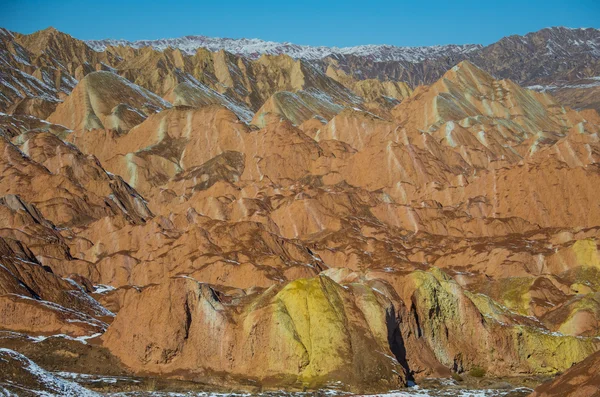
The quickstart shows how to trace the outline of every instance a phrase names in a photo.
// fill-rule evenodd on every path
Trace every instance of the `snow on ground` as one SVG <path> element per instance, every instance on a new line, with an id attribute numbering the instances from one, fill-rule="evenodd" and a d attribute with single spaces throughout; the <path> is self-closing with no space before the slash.
<path id="1" fill-rule="evenodd" d="M 517 390 L 525 392 L 530 392 L 533 390 L 526 388 L 522 388 L 509 390 L 487 389 L 472 390 L 462 389 L 446 389 L 444 390 L 420 389 L 416 387 L 408 391 L 400 391 L 374 395 L 372 396 L 387 397 L 493 397 L 499 397 L 504 396 L 510 393 L 513 393 Z"/>
<path id="2" fill-rule="evenodd" d="M 444 390 L 432 389 L 420 389 L 415 387 L 402 391 L 394 391 L 380 394 L 364 395 L 357 395 L 355 396 L 390 397 L 500 397 L 519 391 L 524 394 L 533 391 L 530 389 L 524 388 L 508 390 L 488 389 L 475 390 L 459 389 L 448 389 Z M 231 396 L 236 397 L 259 396 L 266 397 L 308 397 L 316 395 L 312 392 L 280 392 L 274 391 L 256 394 L 244 393 L 230 393 L 196 392 L 128 392 L 107 394 L 107 396 L 118 397 L 218 397 Z M 332 390 L 321 390 L 319 395 L 326 396 L 348 396 L 348 394 Z"/>
<path id="3" fill-rule="evenodd" d="M 112 286 L 108 285 L 98 284 L 100 285 L 95 285 L 94 288 L 95 288 L 94 293 L 100 294 L 107 293 L 107 292 L 115 290 L 116 288 Z M 107 173 L 107 174 L 112 175 L 114 175 L 108 172 Z"/>
<path id="4" fill-rule="evenodd" d="M 86 344 L 88 339 L 92 339 L 98 337 L 102 335 L 102 333 L 97 333 L 92 335 L 75 337 L 64 334 L 58 334 L 46 336 L 29 336 L 29 338 L 33 340 L 35 343 L 40 342 L 50 338 L 61 338 L 69 340 L 76 341 L 81 343 Z"/>
<path id="5" fill-rule="evenodd" d="M 189 55 L 194 55 L 199 48 L 205 48 L 213 52 L 223 50 L 257 60 L 262 54 L 272 55 L 287 54 L 293 58 L 314 61 L 330 56 L 345 56 L 350 55 L 363 57 L 376 62 L 401 61 L 414 63 L 423 61 L 427 59 L 434 59 L 452 56 L 464 55 L 479 51 L 484 46 L 477 44 L 420 46 L 422 47 L 401 47 L 389 45 L 362 45 L 350 47 L 335 47 L 300 45 L 287 42 L 276 42 L 257 39 L 247 39 L 219 38 L 203 36 L 187 36 L 176 38 L 132 41 L 108 39 L 104 40 L 90 40 L 85 43 L 93 49 L 101 52 L 106 50 L 107 46 L 129 46 L 134 48 L 149 47 L 162 51 L 169 48 L 178 49 Z M 600 57 L 600 36 L 597 29 L 571 29 L 559 27 L 545 29 L 549 33 L 546 45 L 546 56 L 567 55 L 573 52 L 578 53 L 585 53 L 595 57 Z M 528 46 L 538 32 L 520 36 L 509 36 L 504 39 Z"/>
<path id="6" fill-rule="evenodd" d="M 80 381 L 88 383 L 102 383 L 115 384 L 120 381 L 124 381 L 136 383 L 140 383 L 140 381 L 135 379 L 125 377 L 113 376 L 103 376 L 62 371 L 60 372 L 55 372 L 54 375 L 64 379 L 76 381 Z"/>
<path id="7" fill-rule="evenodd" d="M 157 103 L 161 105 L 165 109 L 172 107 L 172 105 L 168 102 L 159 96 L 148 90 L 133 83 L 120 75 L 116 75 L 117 77 L 123 84 L 128 86 L 139 94 L 143 97 L 149 102 L 148 104 L 152 105 L 152 103 Z"/>
<path id="8" fill-rule="evenodd" d="M 31 376 L 31 380 L 27 383 L 33 385 L 27 387 L 9 379 L 5 380 L 0 380 L 0 396 L 11 397 L 20 395 L 24 391 L 27 395 L 31 394 L 46 397 L 100 397 L 100 394 L 87 389 L 74 382 L 63 379 L 43 369 L 23 355 L 10 349 L 0 348 L 0 369 L 4 365 L 16 365 Z M 38 387 L 43 390 L 37 390 Z M 34 389 L 28 388 L 33 387 Z"/>
<path id="9" fill-rule="evenodd" d="M 205 48 L 211 51 L 225 50 L 231 53 L 255 59 L 264 54 L 273 55 L 286 54 L 296 59 L 317 60 L 332 55 L 347 55 L 366 56 L 375 61 L 398 61 L 417 62 L 427 59 L 437 58 L 449 55 L 465 54 L 480 49 L 481 45 L 472 44 L 460 45 L 442 45 L 418 47 L 400 47 L 388 45 L 364 45 L 352 47 L 334 47 L 299 45 L 287 42 L 282 43 L 255 39 L 244 39 L 216 38 L 204 36 L 187 36 L 183 37 L 167 39 L 131 41 L 110 39 L 104 40 L 91 40 L 86 42 L 91 48 L 97 51 L 104 51 L 107 46 L 129 46 L 134 48 L 151 47 L 160 51 L 170 48 L 176 48 L 189 55 L 193 55 L 199 48 Z"/>
<path id="10" fill-rule="evenodd" d="M 10 331 L 0 331 L 0 338 L 9 339 L 17 339 L 22 338 L 30 340 L 34 343 L 38 343 L 51 338 L 60 338 L 79 342 L 83 344 L 87 344 L 87 340 L 92 339 L 98 337 L 102 335 L 102 333 L 96 333 L 91 335 L 75 337 L 64 334 L 45 335 L 35 336 L 28 335 L 28 334 Z"/>
<path id="11" fill-rule="evenodd" d="M 553 91 L 559 89 L 572 89 L 591 88 L 595 87 L 600 86 L 600 76 L 590 77 L 582 78 L 579 83 L 568 83 L 560 85 L 534 85 L 525 87 L 525 88 L 540 92 Z"/>
<path id="12" fill-rule="evenodd" d="M 16 296 L 21 299 L 33 301 L 41 305 L 43 305 L 54 311 L 63 313 L 73 322 L 87 323 L 95 327 L 102 329 L 107 329 L 108 324 L 82 312 L 62 306 L 56 303 L 39 299 L 36 299 L 22 295 L 10 293 L 6 295 Z M 90 302 L 96 302 L 98 306 L 94 309 L 101 315 L 115 315 L 103 307 L 96 301 L 89 296 Z M 76 293 L 70 294 L 76 296 L 78 291 L 70 291 Z"/>
<path id="13" fill-rule="evenodd" d="M 184 74 L 187 81 L 186 83 L 204 92 L 206 96 L 213 98 L 222 105 L 226 107 L 238 116 L 240 120 L 249 123 L 254 116 L 254 112 L 245 105 L 238 102 L 214 90 L 203 84 L 189 74 Z"/>
<path id="14" fill-rule="evenodd" d="M 20 384 L 17 380 L 9 378 L 5 379 L 0 376 L 0 396 L 7 397 L 18 396 L 14 390 L 32 392 L 37 395 L 47 397 L 63 396 L 70 397 L 98 397 L 102 396 L 125 397 L 221 397 L 229 396 L 236 397 L 258 396 L 269 397 L 307 397 L 314 396 L 315 392 L 295 392 L 273 391 L 258 393 L 236 392 L 165 392 L 143 391 L 121 392 L 107 392 L 99 393 L 92 391 L 77 383 L 88 384 L 110 384 L 117 387 L 120 382 L 137 383 L 141 382 L 133 378 L 118 376 L 109 376 L 64 372 L 51 373 L 41 368 L 26 357 L 14 351 L 7 349 L 0 349 L 0 372 L 5 362 L 18 367 L 33 377 L 33 382 L 29 379 L 26 384 Z M 447 382 L 441 382 L 442 389 L 427 389 L 414 385 L 406 389 L 377 394 L 363 395 L 356 396 L 389 397 L 500 397 L 517 392 L 523 396 L 532 391 L 526 388 L 506 389 L 461 389 L 452 379 Z M 334 389 L 319 390 L 319 396 L 348 396 L 348 394 Z"/>

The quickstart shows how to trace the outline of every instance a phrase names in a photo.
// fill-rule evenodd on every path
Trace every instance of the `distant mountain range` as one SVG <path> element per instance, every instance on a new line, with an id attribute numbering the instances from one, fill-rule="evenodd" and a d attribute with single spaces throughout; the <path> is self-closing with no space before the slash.
<path id="1" fill-rule="evenodd" d="M 145 390 L 160 390 L 161 396 L 224 393 L 274 395 L 377 393 L 433 395 L 466 394 L 523 395 L 549 376 L 563 375 L 534 395 L 597 397 L 600 338 L 600 119 L 600 108 L 599 30 L 553 28 L 522 36 L 511 36 L 489 46 L 446 46 L 410 49 L 385 46 L 327 49 L 254 41 L 192 38 L 143 44 L 119 42 L 89 43 L 51 28 L 25 35 L 0 28 L 0 386 L 0 395 L 88 396 L 144 395 Z"/>
<path id="2" fill-rule="evenodd" d="M 110 46 L 125 46 L 135 48 L 150 47 L 161 51 L 168 48 L 180 50 L 188 55 L 192 55 L 200 48 L 205 48 L 211 51 L 224 50 L 233 54 L 242 56 L 257 60 L 262 54 L 273 55 L 286 54 L 296 59 L 311 60 L 316 60 L 331 56 L 344 56 L 348 55 L 365 57 L 377 62 L 397 61 L 418 62 L 428 59 L 433 59 L 451 55 L 466 54 L 480 49 L 484 46 L 477 44 L 424 46 L 416 47 L 402 47 L 387 45 L 364 45 L 342 48 L 334 47 L 299 45 L 287 42 L 276 42 L 257 39 L 246 39 L 216 38 L 204 36 L 187 36 L 179 38 L 131 41 L 110 39 L 102 40 L 90 40 L 85 42 L 95 51 L 103 51 Z"/>
<path id="3" fill-rule="evenodd" d="M 163 70 L 160 75 L 146 76 L 154 82 L 141 82 L 140 73 L 136 74 L 135 82 L 162 96 L 176 83 L 187 81 L 199 81 L 223 94 L 229 85 L 213 75 L 214 66 L 207 68 L 201 59 L 206 51 L 231 54 L 222 58 L 236 82 L 229 95 L 248 104 L 255 111 L 272 92 L 255 94 L 263 88 L 252 87 L 252 81 L 245 78 L 238 80 L 234 75 L 241 76 L 246 74 L 246 68 L 239 65 L 259 61 L 260 55 L 289 56 L 304 63 L 305 70 L 312 69 L 352 89 L 358 81 L 373 79 L 384 81 L 404 82 L 413 88 L 435 82 L 449 69 L 463 60 L 469 61 L 497 78 L 508 78 L 523 86 L 540 91 L 549 91 L 564 104 L 576 108 L 600 108 L 600 30 L 595 28 L 575 29 L 554 26 L 521 36 L 515 35 L 506 37 L 488 46 L 476 44 L 421 47 L 400 47 L 385 45 L 365 45 L 353 47 L 316 47 L 251 39 L 212 38 L 204 36 L 190 36 L 168 39 L 133 41 L 107 39 L 103 40 L 82 41 L 50 28 L 26 36 L 0 28 L 0 39 L 5 45 L 0 51 L 0 75 L 2 82 L 0 102 L 0 110 L 4 109 L 17 98 L 42 98 L 48 110 L 54 107 L 45 102 L 58 102 L 60 95 L 68 94 L 79 80 L 93 69 L 111 70 L 131 80 L 135 69 Z M 154 55 L 139 55 L 146 50 L 155 51 Z M 168 73 L 173 81 L 161 82 Z M 243 99 L 249 95 L 261 96 L 255 99 Z"/>
<path id="4" fill-rule="evenodd" d="M 204 36 L 186 36 L 181 38 L 132 41 L 108 39 L 85 41 L 94 51 L 103 51 L 110 46 L 125 46 L 133 48 L 150 47 L 161 51 L 167 48 L 178 49 L 189 56 L 202 47 L 212 51 L 224 50 L 230 53 L 252 59 L 258 59 L 262 54 L 273 55 L 285 54 L 297 59 L 309 61 L 325 70 L 329 67 L 340 70 L 358 79 L 401 80 L 413 86 L 432 83 L 441 77 L 446 70 L 462 60 L 468 60 L 499 78 L 508 78 L 532 89 L 552 92 L 566 103 L 578 108 L 592 107 L 600 110 L 600 79 L 600 30 L 595 28 L 580 28 L 553 27 L 522 35 L 511 35 L 487 46 L 479 44 L 425 46 L 421 47 L 402 47 L 387 45 L 364 45 L 349 47 L 332 47 L 299 45 L 286 42 L 281 43 L 256 39 L 213 38 Z M 579 89 L 575 95 L 574 89 Z"/>
<path id="5" fill-rule="evenodd" d="M 103 51 L 110 46 L 125 46 L 135 48 L 150 47 L 161 51 L 167 48 L 178 49 L 189 55 L 193 55 L 199 48 L 205 48 L 211 51 L 224 50 L 231 53 L 253 59 L 257 59 L 261 54 L 274 55 L 286 54 L 296 59 L 313 60 L 321 59 L 331 56 L 354 56 L 365 57 L 375 62 L 401 61 L 416 62 L 444 57 L 477 53 L 486 46 L 479 44 L 419 46 L 413 47 L 386 45 L 363 45 L 347 47 L 335 47 L 302 45 L 286 42 L 277 42 L 243 38 L 239 39 L 210 37 L 199 35 L 193 35 L 176 38 L 132 41 L 115 39 L 93 40 L 84 41 L 95 51 Z M 586 29 L 582 28 L 576 29 L 559 27 L 546 29 L 523 36 L 514 35 L 507 37 L 500 41 L 518 43 L 530 47 L 538 42 L 540 35 L 548 37 L 547 55 L 563 55 L 571 53 L 575 47 L 579 53 L 591 53 L 598 57 L 600 53 L 600 30 L 592 28 Z"/>

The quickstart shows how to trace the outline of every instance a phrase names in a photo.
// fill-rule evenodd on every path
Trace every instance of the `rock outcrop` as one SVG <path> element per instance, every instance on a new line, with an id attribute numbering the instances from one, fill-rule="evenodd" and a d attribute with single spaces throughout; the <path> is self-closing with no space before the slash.
<path id="1" fill-rule="evenodd" d="M 2 374 L 2 393 L 8 396 L 35 396 L 39 395 L 52 396 L 69 396 L 92 397 L 99 397 L 100 394 L 92 391 L 81 386 L 75 382 L 63 379 L 42 368 L 25 356 L 13 350 L 2 348 L 0 351 L 0 371 Z"/>
<path id="2" fill-rule="evenodd" d="M 273 286 L 262 293 L 239 297 L 228 296 L 208 286 L 186 278 L 168 280 L 160 285 L 147 287 L 138 297 L 126 302 L 119 315 L 104 337 L 104 344 L 128 366 L 137 371 L 170 376 L 185 373 L 193 379 L 217 382 L 221 373 L 233 378 L 254 379 L 264 385 L 318 388 L 341 382 L 355 391 L 388 389 L 395 388 L 405 383 L 404 370 L 392 355 L 388 341 L 390 316 L 393 311 L 391 304 L 385 297 L 370 288 L 359 285 L 340 286 L 324 275 L 313 279 L 299 279 L 279 288 Z M 154 309 L 158 304 L 163 308 L 158 316 Z"/>
<path id="3" fill-rule="evenodd" d="M 600 392 L 600 375 L 597 368 L 600 364 L 600 353 L 595 353 L 563 373 L 554 380 L 541 385 L 529 396 L 532 397 L 551 397 L 555 396 L 574 397 L 588 397 L 597 396 Z"/>
<path id="4" fill-rule="evenodd" d="M 26 353 L 34 343 L 61 344 L 56 360 L 62 363 L 89 363 L 64 341 L 81 344 L 127 367 L 131 374 L 199 382 L 240 390 L 334 388 L 353 392 L 386 391 L 428 378 L 479 371 L 495 377 L 550 376 L 567 370 L 600 349 L 600 206 L 600 116 L 592 110 L 575 111 L 549 94 L 529 90 L 508 79 L 498 80 L 468 61 L 450 62 L 439 80 L 413 89 L 396 79 L 356 79 L 343 58 L 328 67 L 283 55 L 266 55 L 249 59 L 222 51 L 108 47 L 100 54 L 69 36 L 50 30 L 31 36 L 1 31 L 8 73 L 16 79 L 45 82 L 39 92 L 22 83 L 17 94 L 2 90 L 9 114 L 0 114 L 0 346 Z M 421 70 L 434 76 L 436 68 Z"/>
<path id="5" fill-rule="evenodd" d="M 152 93 L 111 72 L 99 71 L 88 74 L 75 88 L 66 101 L 58 106 L 48 119 L 52 123 L 64 125 L 71 129 L 87 131 L 98 129 L 112 130 L 119 134 L 125 133 L 141 122 L 149 115 L 169 107 L 169 103 Z"/>

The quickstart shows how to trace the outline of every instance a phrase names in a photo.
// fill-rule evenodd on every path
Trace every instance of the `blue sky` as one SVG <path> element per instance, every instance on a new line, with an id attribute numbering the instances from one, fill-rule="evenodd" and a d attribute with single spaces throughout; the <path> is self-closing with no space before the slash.
<path id="1" fill-rule="evenodd" d="M 51 26 L 81 39 L 122 38 L 132 40 L 177 37 L 187 35 L 201 35 L 238 38 L 243 37 L 312 45 L 345 46 L 364 44 L 389 44 L 403 46 L 476 43 L 489 44 L 507 35 L 522 34 L 550 26 L 585 27 L 600 28 L 600 0 L 582 0 L 560 1 L 549 0 L 459 1 L 418 0 L 408 1 L 353 0 L 341 1 L 232 1 L 174 1 L 168 2 L 128 0 L 62 1 L 0 0 L 0 26 L 22 33 L 29 33 Z"/>

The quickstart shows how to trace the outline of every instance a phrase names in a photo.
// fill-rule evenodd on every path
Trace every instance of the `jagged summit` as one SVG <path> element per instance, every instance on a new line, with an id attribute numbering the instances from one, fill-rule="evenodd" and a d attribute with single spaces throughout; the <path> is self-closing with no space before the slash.
<path id="1" fill-rule="evenodd" d="M 51 34 L 59 33 L 66 34 L 61 32 L 60 31 L 52 26 L 48 26 L 48 27 L 39 31 L 42 33 L 46 33 Z"/>
<path id="2" fill-rule="evenodd" d="M 206 48 L 212 51 L 226 50 L 231 53 L 255 59 L 264 54 L 274 55 L 285 54 L 298 59 L 317 60 L 330 56 L 355 56 L 364 57 L 376 62 L 400 61 L 411 62 L 420 62 L 427 59 L 462 56 L 477 52 L 486 46 L 479 44 L 459 44 L 407 47 L 388 45 L 362 45 L 347 47 L 335 47 L 300 45 L 287 42 L 276 42 L 257 39 L 248 39 L 218 38 L 199 35 L 193 35 L 176 38 L 131 41 L 119 39 L 89 40 L 85 42 L 96 51 L 105 51 L 108 46 L 125 46 L 135 48 L 150 47 L 160 51 L 170 48 L 177 48 L 190 55 L 200 48 Z M 598 56 L 600 30 L 593 28 L 581 28 L 551 27 L 527 34 L 523 36 L 517 35 L 508 36 L 503 40 L 520 40 L 526 43 L 540 34 L 554 40 L 548 50 L 550 52 L 559 49 L 554 45 L 565 42 L 579 46 L 581 51 L 590 51 Z M 587 40 L 581 39 L 581 35 L 585 36 Z"/>
<path id="3" fill-rule="evenodd" d="M 204 36 L 186 36 L 180 38 L 130 41 L 109 39 L 103 40 L 90 40 L 85 42 L 96 51 L 105 51 L 108 46 L 125 46 L 135 48 L 149 47 L 159 50 L 164 50 L 168 48 L 177 48 L 190 55 L 200 48 L 206 48 L 212 51 L 226 50 L 231 53 L 244 56 L 255 60 L 263 54 L 274 55 L 285 54 L 297 59 L 316 60 L 331 56 L 345 55 L 364 56 L 375 61 L 398 61 L 417 62 L 427 59 L 431 59 L 451 55 L 466 54 L 481 48 L 483 46 L 477 44 L 455 45 L 443 45 L 416 47 L 402 47 L 387 45 L 363 45 L 351 47 L 333 47 L 300 45 L 287 42 L 281 42 L 266 41 L 259 39 L 246 39 L 216 38 Z"/>
<path id="4" fill-rule="evenodd" d="M 272 389 L 343 394 L 388 392 L 414 383 L 449 385 L 452 377 L 464 381 L 449 386 L 452 393 L 502 380 L 500 395 L 523 394 L 541 379 L 570 369 L 550 387 L 580 379 L 591 384 L 600 349 L 600 117 L 594 109 L 577 110 L 550 93 L 525 88 L 519 82 L 570 81 L 574 102 L 592 106 L 600 68 L 593 50 L 595 30 L 550 29 L 467 51 L 439 47 L 441 57 L 415 61 L 378 59 L 377 50 L 391 54 L 398 49 L 367 45 L 354 53 L 307 60 L 286 53 L 243 56 L 224 50 L 107 46 L 101 53 L 71 36 L 50 29 L 29 35 L 6 32 L 0 38 L 0 283 L 0 384 L 9 393 L 96 395 L 161 390 L 245 391 L 249 394 Z M 435 395 L 449 393 L 420 389 L 419 394 Z M 110 379 L 110 388 L 101 385 L 97 379 Z"/>
<path id="5" fill-rule="evenodd" d="M 163 109 L 170 108 L 171 104 L 154 94 L 130 82 L 126 79 L 113 73 L 105 71 L 98 71 L 87 74 L 77 85 L 69 97 L 62 103 L 57 106 L 56 110 L 47 118 L 50 122 L 66 126 L 71 129 L 83 130 L 104 129 L 111 129 L 121 133 L 126 132 L 131 128 L 138 124 L 148 116 Z"/>

